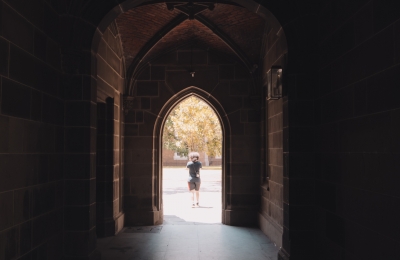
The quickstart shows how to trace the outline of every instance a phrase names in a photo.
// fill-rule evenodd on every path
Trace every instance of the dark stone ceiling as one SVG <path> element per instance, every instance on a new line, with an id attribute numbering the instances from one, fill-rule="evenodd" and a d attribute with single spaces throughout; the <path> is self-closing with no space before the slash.
<path id="1" fill-rule="evenodd" d="M 121 37 L 127 68 L 138 66 L 142 63 L 153 59 L 171 49 L 188 46 L 215 51 L 242 61 L 246 67 L 251 67 L 255 64 L 259 65 L 265 23 L 264 19 L 240 6 L 226 3 L 211 4 L 202 4 L 172 3 L 157 3 L 142 5 L 122 14 L 115 20 Z"/>

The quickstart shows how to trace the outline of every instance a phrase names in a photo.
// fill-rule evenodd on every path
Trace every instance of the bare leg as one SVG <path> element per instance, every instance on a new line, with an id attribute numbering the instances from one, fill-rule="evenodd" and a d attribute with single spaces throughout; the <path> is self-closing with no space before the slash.
<path id="1" fill-rule="evenodd" d="M 192 203 L 193 206 L 195 204 L 194 200 L 194 196 L 195 190 L 193 189 L 194 190 L 190 190 L 190 194 Z"/>
<path id="2" fill-rule="evenodd" d="M 196 191 L 196 197 L 197 205 L 199 205 L 199 191 Z"/>

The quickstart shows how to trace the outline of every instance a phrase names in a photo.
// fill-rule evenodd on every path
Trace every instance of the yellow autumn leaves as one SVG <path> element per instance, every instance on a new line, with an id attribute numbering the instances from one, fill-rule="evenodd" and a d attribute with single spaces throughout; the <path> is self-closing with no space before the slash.
<path id="1" fill-rule="evenodd" d="M 174 151 L 181 155 L 187 155 L 190 151 L 204 152 L 210 156 L 220 156 L 222 151 L 222 133 L 219 119 L 211 107 L 203 101 L 196 97 L 192 96 L 177 104 L 175 108 L 171 112 L 165 122 L 163 134 L 163 147 Z"/>

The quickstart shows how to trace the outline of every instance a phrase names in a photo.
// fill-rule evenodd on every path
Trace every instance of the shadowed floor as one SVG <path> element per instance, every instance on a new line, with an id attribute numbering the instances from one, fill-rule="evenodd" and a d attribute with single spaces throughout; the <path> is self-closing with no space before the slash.
<path id="1" fill-rule="evenodd" d="M 206 260 L 210 259 L 227 260 L 257 260 L 261 259 L 276 260 L 278 249 L 269 238 L 256 228 L 227 226 L 221 224 L 221 170 L 201 170 L 202 185 L 200 191 L 200 207 L 192 208 L 189 194 L 187 188 L 187 170 L 180 168 L 163 168 L 163 191 L 164 219 L 163 225 L 150 227 L 128 227 L 114 237 L 102 238 L 97 241 L 103 260 L 138 260 L 142 259 L 167 260 Z"/>

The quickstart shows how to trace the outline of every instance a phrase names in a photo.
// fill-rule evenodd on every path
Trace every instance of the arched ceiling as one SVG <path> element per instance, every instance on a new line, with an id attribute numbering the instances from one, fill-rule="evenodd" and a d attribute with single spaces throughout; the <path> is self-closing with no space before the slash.
<path id="1" fill-rule="evenodd" d="M 265 26 L 265 20 L 256 14 L 239 5 L 228 3 L 196 2 L 190 3 L 186 2 L 150 3 L 137 7 L 119 16 L 116 21 L 121 38 L 126 65 L 131 73 L 142 64 L 153 59 L 169 50 L 186 46 L 212 50 L 242 61 L 245 66 L 250 70 L 259 63 Z"/>

